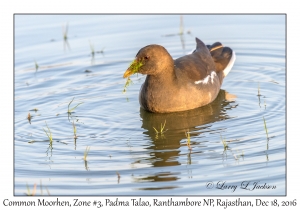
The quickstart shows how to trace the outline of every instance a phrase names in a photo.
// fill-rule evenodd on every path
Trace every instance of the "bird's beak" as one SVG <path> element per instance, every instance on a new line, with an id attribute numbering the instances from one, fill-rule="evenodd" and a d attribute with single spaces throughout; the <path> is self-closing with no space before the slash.
<path id="1" fill-rule="evenodd" d="M 134 64 L 138 61 L 137 60 L 136 58 L 130 65 L 126 71 L 125 72 L 123 76 L 123 78 L 126 78 L 133 74 L 134 74 L 133 68 Z"/>
<path id="2" fill-rule="evenodd" d="M 126 78 L 133 74 L 133 71 L 132 73 L 130 66 L 125 72 L 123 76 L 123 78 Z"/>
<path id="3" fill-rule="evenodd" d="M 137 60 L 137 57 L 130 65 L 128 69 L 125 72 L 123 76 L 123 78 L 126 78 L 133 74 L 137 73 L 138 72 L 140 68 L 143 64 Z"/>

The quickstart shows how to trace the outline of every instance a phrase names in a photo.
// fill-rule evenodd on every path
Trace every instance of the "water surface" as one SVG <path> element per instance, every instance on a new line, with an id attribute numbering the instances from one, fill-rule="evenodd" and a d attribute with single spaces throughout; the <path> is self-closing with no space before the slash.
<path id="1" fill-rule="evenodd" d="M 43 188 L 43 194 L 47 195 L 47 189 L 51 195 L 264 195 L 285 195 L 286 179 L 286 129 L 285 124 L 286 114 L 285 83 L 286 79 L 285 58 L 285 15 L 81 15 L 15 15 L 15 75 L 14 79 L 15 109 L 14 170 L 15 195 L 24 195 L 27 191 L 27 183 L 31 188 L 35 183 Z M 140 48 L 150 44 L 159 44 L 164 46 L 174 58 L 185 55 L 195 48 L 195 36 L 209 44 L 219 41 L 236 51 L 237 59 L 230 73 L 225 79 L 217 99 L 207 106 L 183 112 L 164 114 L 153 114 L 139 108 L 138 93 L 145 76 L 132 76 L 133 84 L 123 93 L 125 81 L 122 75 Z M 272 186 L 271 188 L 250 190 L 239 188 L 247 183 L 249 188 L 256 182 L 260 185 Z M 51 131 L 54 140 L 51 145 L 44 129 L 48 131 L 46 123 Z M 72 113 L 68 114 L 68 105 L 74 97 L 71 108 L 82 102 Z M 156 134 L 154 128 L 159 130 L 165 122 L 164 135 Z M 187 130 L 190 134 L 191 151 L 187 145 Z M 236 190 L 226 189 L 226 186 L 239 186 Z M 76 127 L 76 134 L 78 138 L 74 139 L 73 123 Z M 85 161 L 84 154 L 89 147 L 89 152 Z M 27 120 L 28 112 L 32 116 L 31 121 Z M 226 142 L 227 147 L 223 144 L 222 139 Z"/>

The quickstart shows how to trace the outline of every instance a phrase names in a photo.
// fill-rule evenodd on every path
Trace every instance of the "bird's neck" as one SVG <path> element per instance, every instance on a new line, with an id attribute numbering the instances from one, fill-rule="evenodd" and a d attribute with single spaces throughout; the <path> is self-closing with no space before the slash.
<path id="1" fill-rule="evenodd" d="M 157 88 L 164 88 L 163 85 L 170 86 L 175 85 L 177 80 L 176 75 L 174 69 L 175 68 L 166 68 L 166 70 L 154 75 L 147 75 L 145 82 L 145 83 L 149 83 L 147 84 L 153 86 L 159 86 L 157 85 L 161 86 Z"/>

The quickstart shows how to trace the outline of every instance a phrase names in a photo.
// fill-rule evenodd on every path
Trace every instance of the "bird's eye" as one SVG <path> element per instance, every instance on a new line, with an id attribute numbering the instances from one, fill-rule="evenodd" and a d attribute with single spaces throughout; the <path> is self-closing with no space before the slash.
<path id="1" fill-rule="evenodd" d="M 145 56 L 144 59 L 147 60 L 149 59 L 149 56 Z"/>

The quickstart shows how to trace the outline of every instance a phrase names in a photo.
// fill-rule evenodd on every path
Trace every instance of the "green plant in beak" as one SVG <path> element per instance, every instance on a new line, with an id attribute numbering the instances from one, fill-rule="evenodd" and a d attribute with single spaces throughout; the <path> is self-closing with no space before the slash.
<path id="1" fill-rule="evenodd" d="M 132 80 L 130 79 L 130 75 L 132 75 L 139 72 L 140 68 L 143 66 L 143 62 L 142 61 L 138 61 L 136 58 L 134 61 L 132 61 L 129 67 L 125 72 L 123 76 L 123 78 L 127 78 L 126 83 L 125 82 L 123 93 L 125 93 L 127 88 L 131 83 L 132 85 Z"/>
<path id="2" fill-rule="evenodd" d="M 123 78 L 126 78 L 133 74 L 138 73 L 140 69 L 143 65 L 143 62 L 136 59 L 133 61 L 132 61 L 129 67 L 126 71 L 123 76 Z"/>
<path id="3" fill-rule="evenodd" d="M 124 86 L 123 93 L 125 93 L 128 86 L 133 83 L 131 79 L 129 78 L 131 77 L 128 77 Z"/>

